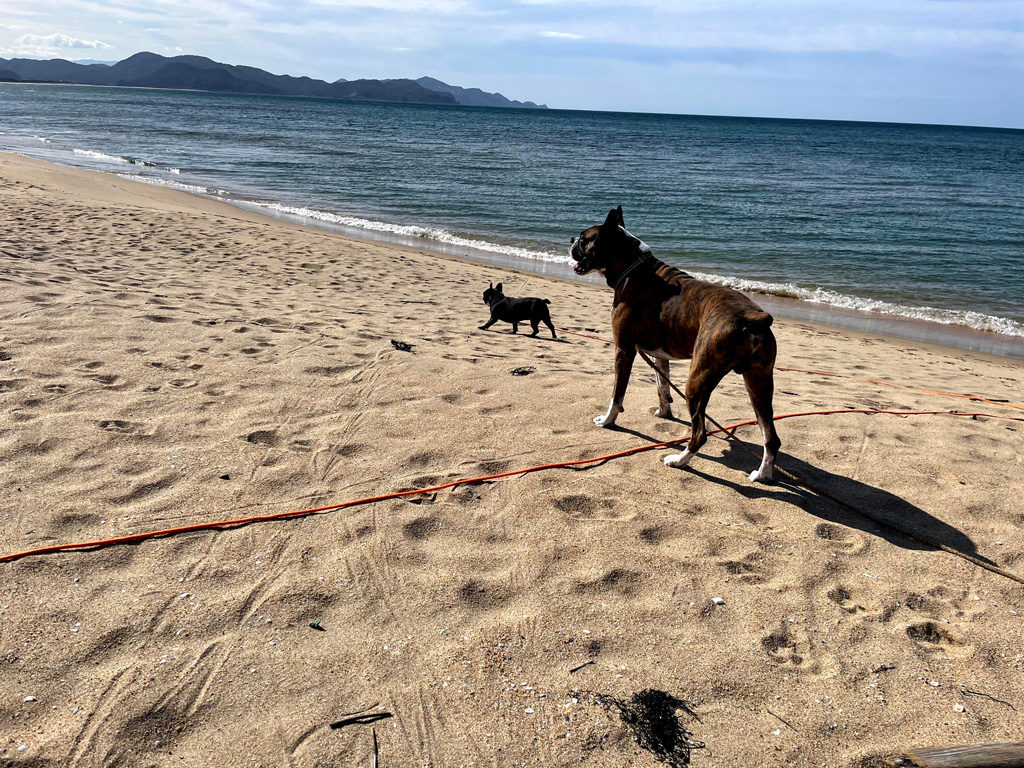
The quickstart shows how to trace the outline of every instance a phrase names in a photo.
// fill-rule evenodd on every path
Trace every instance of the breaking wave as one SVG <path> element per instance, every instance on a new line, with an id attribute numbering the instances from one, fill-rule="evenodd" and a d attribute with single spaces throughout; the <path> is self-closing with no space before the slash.
<path id="1" fill-rule="evenodd" d="M 1024 337 L 1024 323 L 1007 318 L 966 310 L 947 309 L 927 306 L 912 306 L 845 294 L 820 287 L 808 288 L 789 283 L 777 283 L 689 271 L 693 276 L 706 281 L 731 287 L 741 291 L 797 299 L 808 303 L 823 304 L 843 309 L 884 314 L 948 325 L 963 326 L 979 330 L 1020 337 Z"/>
<path id="2" fill-rule="evenodd" d="M 397 237 L 420 240 L 503 255 L 527 260 L 566 264 L 573 263 L 568 256 L 480 239 L 459 234 L 440 228 L 397 224 L 303 207 L 292 206 L 266 201 L 251 201 L 248 205 L 299 218 L 361 230 L 393 235 Z"/>

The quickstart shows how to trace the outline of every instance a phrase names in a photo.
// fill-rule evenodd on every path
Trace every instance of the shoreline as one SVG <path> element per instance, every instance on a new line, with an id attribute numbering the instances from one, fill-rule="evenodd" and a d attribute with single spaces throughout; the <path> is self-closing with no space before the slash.
<path id="1" fill-rule="evenodd" d="M 574 274 L 568 264 L 523 257 L 420 237 L 407 236 L 391 231 L 378 231 L 336 223 L 324 219 L 273 209 L 261 198 L 250 198 L 225 190 L 203 187 L 157 176 L 148 177 L 132 171 L 104 170 L 39 158 L 27 153 L 3 150 L 0 154 L 5 153 L 63 167 L 114 175 L 132 183 L 176 191 L 201 199 L 217 201 L 262 217 L 329 232 L 363 241 L 398 245 L 458 259 L 571 281 L 604 285 L 604 281 L 594 276 L 581 277 Z M 786 319 L 811 322 L 830 328 L 884 336 L 908 342 L 921 343 L 1016 360 L 1024 360 L 1024 338 L 975 328 L 865 310 L 851 309 L 751 290 L 743 290 L 769 313 Z M 129 164 L 145 167 L 144 163 L 128 160 Z"/>
<path id="2" fill-rule="evenodd" d="M 809 321 L 826 327 L 887 336 L 896 339 L 1014 359 L 1024 360 L 1024 338 L 957 325 L 867 311 L 850 309 L 754 291 L 743 291 L 767 311 L 787 319 Z M 274 219 L 334 232 L 357 239 L 402 245 L 479 263 L 574 281 L 605 285 L 603 280 L 594 276 L 580 277 L 574 274 L 569 265 L 525 258 L 461 246 L 452 246 L 422 238 L 404 237 L 336 224 L 320 219 L 279 211 L 240 199 L 227 198 L 182 190 L 189 194 L 218 200 L 254 213 Z"/>

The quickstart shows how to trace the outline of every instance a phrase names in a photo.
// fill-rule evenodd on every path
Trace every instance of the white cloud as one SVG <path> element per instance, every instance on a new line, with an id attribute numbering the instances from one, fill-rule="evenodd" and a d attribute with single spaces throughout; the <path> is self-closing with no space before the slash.
<path id="1" fill-rule="evenodd" d="M 112 46 L 100 40 L 84 40 L 61 33 L 53 33 L 48 35 L 26 34 L 14 40 L 10 47 L 0 49 L 0 51 L 8 55 L 37 57 L 42 56 L 58 56 L 73 50 L 99 50 L 112 48 Z"/>
<path id="2" fill-rule="evenodd" d="M 568 39 L 576 40 L 583 39 L 582 35 L 572 33 L 555 31 L 546 30 L 539 32 L 541 36 L 549 38 Z"/>

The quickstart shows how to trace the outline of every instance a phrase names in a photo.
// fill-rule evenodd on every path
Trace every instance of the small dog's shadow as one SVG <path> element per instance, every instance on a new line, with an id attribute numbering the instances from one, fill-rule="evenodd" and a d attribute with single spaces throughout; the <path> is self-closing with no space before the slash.
<path id="1" fill-rule="evenodd" d="M 515 333 L 482 328 L 479 327 L 475 330 L 497 335 L 510 336 L 526 339 L 531 339 L 537 341 L 551 343 L 571 344 L 574 343 L 564 338 L 552 338 L 539 335 L 535 336 L 528 333 Z"/>
<path id="2" fill-rule="evenodd" d="M 965 533 L 894 494 L 860 481 L 822 469 L 790 455 L 782 454 L 779 465 L 812 485 L 855 507 L 868 510 L 875 516 L 932 539 L 951 548 L 994 565 L 990 560 L 979 555 L 975 543 Z M 735 482 L 708 474 L 694 467 L 702 459 L 713 461 L 738 472 L 747 472 L 757 467 L 757 460 L 731 441 L 721 455 L 699 454 L 687 470 L 708 481 L 730 488 L 746 498 L 770 498 L 794 505 L 826 521 L 862 531 L 905 549 L 926 550 L 932 548 L 927 545 L 842 507 L 777 474 L 777 481 L 771 485 L 754 484 L 747 481 Z"/>

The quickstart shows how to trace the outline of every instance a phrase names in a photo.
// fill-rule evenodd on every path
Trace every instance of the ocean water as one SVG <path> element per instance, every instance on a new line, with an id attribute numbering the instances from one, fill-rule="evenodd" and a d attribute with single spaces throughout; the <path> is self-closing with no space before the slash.
<path id="1" fill-rule="evenodd" d="M 1024 337 L 1024 131 L 963 127 L 567 111 L 538 111 L 343 102 L 310 99 L 134 89 L 0 84 L 0 148 L 181 188 L 313 222 L 456 253 L 498 257 L 532 269 L 565 269 L 569 238 L 622 203 L 628 229 L 651 245 L 658 257 L 705 279 L 821 305 L 981 330 L 1008 337 Z"/>

